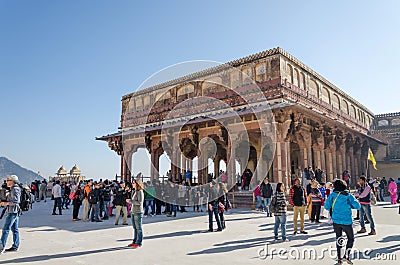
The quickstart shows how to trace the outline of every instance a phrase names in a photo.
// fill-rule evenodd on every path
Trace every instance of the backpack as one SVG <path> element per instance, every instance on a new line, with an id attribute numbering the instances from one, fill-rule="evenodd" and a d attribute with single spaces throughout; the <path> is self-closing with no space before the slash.
<path id="1" fill-rule="evenodd" d="M 34 201 L 34 197 L 32 193 L 27 189 L 25 188 L 21 185 L 19 185 L 19 186 L 21 190 L 21 200 L 19 204 L 22 211 L 27 211 L 30 209 L 32 209 L 32 205 Z"/>
<path id="2" fill-rule="evenodd" d="M 105 189 L 104 187 L 103 193 L 103 197 L 104 201 L 111 201 L 111 189 L 110 187 L 106 187 Z"/>
<path id="3" fill-rule="evenodd" d="M 91 204 L 97 204 L 98 200 L 98 198 L 97 198 L 95 190 L 93 188 L 93 190 L 89 192 L 88 197 L 88 202 Z"/>
<path id="4" fill-rule="evenodd" d="M 271 203 L 269 206 L 269 208 L 270 212 L 275 214 L 279 209 L 279 206 L 277 204 L 277 199 L 275 194 L 272 198 Z"/>

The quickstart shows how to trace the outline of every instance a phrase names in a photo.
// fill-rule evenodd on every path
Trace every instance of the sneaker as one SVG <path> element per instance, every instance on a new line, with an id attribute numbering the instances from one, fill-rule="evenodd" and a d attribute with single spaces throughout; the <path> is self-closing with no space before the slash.
<path id="1" fill-rule="evenodd" d="M 0 249 L 0 254 L 3 254 L 5 252 L 5 248 L 1 248 L 3 249 Z"/>
<path id="2" fill-rule="evenodd" d="M 128 243 L 128 247 L 132 247 L 137 244 L 133 243 L 130 243 L 129 245 Z"/>
<path id="3" fill-rule="evenodd" d="M 213 229 L 209 229 L 209 230 L 206 231 L 208 232 L 213 232 Z"/>
<path id="4" fill-rule="evenodd" d="M 309 233 L 303 230 L 301 230 L 300 233 L 303 234 L 307 234 Z"/>
<path id="5" fill-rule="evenodd" d="M 18 248 L 14 247 L 12 247 L 8 249 L 5 249 L 5 252 L 14 252 L 18 251 Z"/>
<path id="6" fill-rule="evenodd" d="M 348 258 L 344 257 L 342 260 L 346 262 L 350 265 L 353 265 L 353 262 Z"/>
<path id="7" fill-rule="evenodd" d="M 365 233 L 367 232 L 365 228 L 362 228 L 357 232 L 358 234 Z"/>
<path id="8" fill-rule="evenodd" d="M 299 232 L 296 231 L 295 230 L 293 234 L 295 235 Z"/>
<path id="9" fill-rule="evenodd" d="M 376 231 L 373 229 L 371 229 L 371 232 L 367 235 L 376 235 Z"/>
<path id="10" fill-rule="evenodd" d="M 141 246 L 142 245 L 135 244 L 131 247 L 134 249 L 140 248 Z"/>

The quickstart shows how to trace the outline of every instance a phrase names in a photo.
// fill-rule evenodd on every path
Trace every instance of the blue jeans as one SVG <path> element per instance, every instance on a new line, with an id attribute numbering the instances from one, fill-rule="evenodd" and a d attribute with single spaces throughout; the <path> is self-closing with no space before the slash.
<path id="1" fill-rule="evenodd" d="M 13 234 L 13 243 L 12 247 L 14 248 L 18 248 L 20 243 L 19 240 L 19 232 L 18 228 L 19 222 L 19 217 L 17 213 L 8 213 L 6 217 L 2 232 L 0 249 L 1 249 L 5 248 L 10 229 L 11 230 Z"/>
<path id="2" fill-rule="evenodd" d="M 365 213 L 368 220 L 370 223 L 370 228 L 374 230 L 375 229 L 375 225 L 372 216 L 371 209 L 371 205 L 369 204 L 361 204 L 360 213 L 360 226 L 365 229 L 365 224 L 364 215 Z"/>
<path id="3" fill-rule="evenodd" d="M 108 210 L 110 202 L 111 201 L 103 201 L 104 209 L 104 218 L 108 218 L 109 217 L 108 214 Z"/>
<path id="4" fill-rule="evenodd" d="M 90 204 L 91 212 L 91 221 L 96 221 L 100 220 L 99 217 L 99 203 L 95 203 L 97 204 Z"/>
<path id="5" fill-rule="evenodd" d="M 256 208 L 257 209 L 259 209 L 264 210 L 265 208 L 264 201 L 263 201 L 261 196 L 256 196 L 257 201 Z"/>
<path id="6" fill-rule="evenodd" d="M 266 209 L 266 213 L 269 214 L 271 214 L 269 207 L 271 203 L 272 199 L 270 198 L 264 198 L 264 205 Z"/>
<path id="7" fill-rule="evenodd" d="M 151 214 L 154 215 L 155 213 L 155 203 L 154 199 L 146 199 L 145 202 L 145 206 L 144 215 L 148 215 L 148 210 L 150 206 L 151 208 Z"/>
<path id="8" fill-rule="evenodd" d="M 286 240 L 286 215 L 280 216 L 276 216 L 275 214 L 274 234 L 274 238 L 277 239 L 278 239 L 278 229 L 280 225 L 281 227 L 282 239 L 285 240 Z"/>
<path id="9" fill-rule="evenodd" d="M 140 246 L 142 245 L 143 237 L 142 225 L 143 213 L 132 213 L 131 216 L 132 220 L 132 224 L 134 231 L 134 236 L 133 243 L 138 245 Z"/>
<path id="10" fill-rule="evenodd" d="M 208 209 L 209 221 L 209 230 L 213 230 L 213 214 L 214 214 L 217 225 L 219 230 L 222 230 L 222 227 L 218 212 L 218 202 L 212 202 L 213 210 Z M 207 206 L 209 207 L 209 203 Z"/>

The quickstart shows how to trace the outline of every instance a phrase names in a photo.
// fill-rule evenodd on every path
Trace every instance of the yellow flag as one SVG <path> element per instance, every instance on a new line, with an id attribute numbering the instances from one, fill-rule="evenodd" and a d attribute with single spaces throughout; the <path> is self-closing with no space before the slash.
<path id="1" fill-rule="evenodd" d="M 372 162 L 374 169 L 377 170 L 376 165 L 376 161 L 373 154 L 372 150 L 369 148 L 368 159 L 368 160 Z"/>

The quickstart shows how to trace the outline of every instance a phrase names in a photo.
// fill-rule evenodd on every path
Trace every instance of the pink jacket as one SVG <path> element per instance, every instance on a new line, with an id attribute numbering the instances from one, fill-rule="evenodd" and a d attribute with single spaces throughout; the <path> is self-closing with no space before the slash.
<path id="1" fill-rule="evenodd" d="M 260 196 L 261 196 L 261 192 L 259 184 L 254 190 L 254 192 L 253 192 L 255 197 Z"/>

